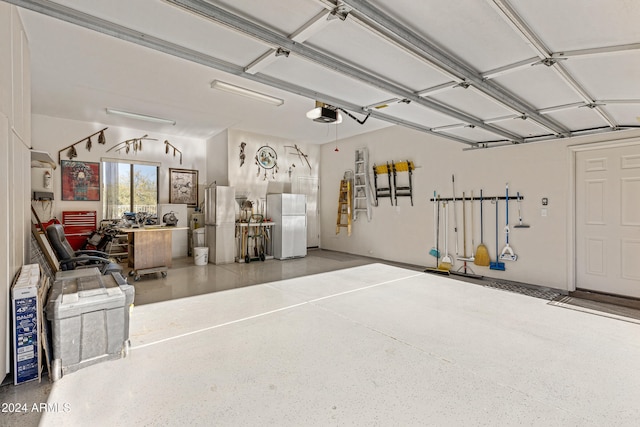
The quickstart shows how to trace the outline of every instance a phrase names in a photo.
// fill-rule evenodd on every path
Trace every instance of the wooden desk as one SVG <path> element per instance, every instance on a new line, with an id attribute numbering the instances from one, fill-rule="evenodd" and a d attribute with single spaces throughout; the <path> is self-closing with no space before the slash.
<path id="1" fill-rule="evenodd" d="M 128 266 L 133 269 L 129 272 L 129 276 L 134 276 L 134 280 L 137 282 L 142 274 L 161 273 L 162 277 L 166 277 L 168 269 L 171 265 L 172 259 L 172 230 L 187 229 L 186 227 L 148 226 L 141 228 L 125 228 L 120 231 L 127 233 L 128 239 Z"/>

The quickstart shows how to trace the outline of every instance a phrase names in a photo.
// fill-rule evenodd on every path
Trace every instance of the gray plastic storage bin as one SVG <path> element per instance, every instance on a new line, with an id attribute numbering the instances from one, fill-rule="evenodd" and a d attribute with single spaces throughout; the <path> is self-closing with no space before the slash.
<path id="1" fill-rule="evenodd" d="M 57 275 L 49 297 L 46 312 L 52 326 L 53 357 L 52 368 L 52 379 L 57 381 L 62 375 L 105 360 L 121 358 L 127 355 L 129 348 L 129 312 L 134 300 L 135 290 L 119 272 L 102 276 L 97 268 L 92 268 L 63 272 Z"/>

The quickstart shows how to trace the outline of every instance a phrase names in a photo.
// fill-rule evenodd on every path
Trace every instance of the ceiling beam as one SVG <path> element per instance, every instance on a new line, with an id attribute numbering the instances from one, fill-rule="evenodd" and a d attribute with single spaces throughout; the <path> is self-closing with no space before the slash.
<path id="1" fill-rule="evenodd" d="M 630 44 L 604 47 L 573 50 L 553 53 L 552 52 L 551 57 L 556 59 L 563 58 L 581 57 L 586 56 L 621 53 L 638 50 L 640 50 L 640 43 L 634 43 Z"/>
<path id="2" fill-rule="evenodd" d="M 435 133 L 429 127 L 390 116 L 374 111 L 368 111 L 358 105 L 268 76 L 259 73 L 255 74 L 246 73 L 241 67 L 216 58 L 128 28 L 50 1 L 42 0 L 4 0 L 8 3 L 85 28 L 167 54 L 234 75 L 313 100 L 317 100 L 352 111 L 364 114 L 370 113 L 372 117 L 390 123 L 448 139 L 471 146 L 475 146 L 476 142 L 459 137 Z"/>
<path id="3" fill-rule="evenodd" d="M 423 58 L 434 64 L 437 69 L 445 69 L 450 73 L 457 76 L 482 91 L 502 105 L 508 105 L 511 109 L 527 116 L 533 120 L 539 122 L 559 135 L 566 136 L 570 135 L 569 129 L 554 121 L 537 113 L 534 108 L 495 83 L 488 81 L 479 73 L 460 61 L 451 57 L 421 36 L 417 34 L 376 8 L 365 0 L 341 0 L 352 9 L 350 15 L 372 23 L 371 27 L 374 31 L 378 28 L 382 28 L 393 34 L 396 38 L 397 42 L 403 44 L 407 49 L 417 50 Z"/>
<path id="4" fill-rule="evenodd" d="M 467 122 L 492 133 L 514 141 L 523 142 L 523 137 L 497 127 L 485 124 L 479 119 L 456 110 L 443 104 L 432 101 L 421 97 L 417 94 L 394 83 L 374 75 L 354 66 L 338 60 L 320 51 L 296 42 L 259 25 L 203 0 L 164 0 L 167 2 L 258 40 L 263 43 L 274 48 L 280 47 L 294 53 L 298 56 L 341 74 L 362 82 L 400 98 L 406 99 L 461 121 Z"/>
<path id="5" fill-rule="evenodd" d="M 303 42 L 313 35 L 327 26 L 332 21 L 328 19 L 330 12 L 325 10 L 319 13 L 313 18 L 289 36 L 291 40 L 299 43 Z M 261 71 L 282 56 L 287 57 L 288 53 L 282 54 L 278 54 L 282 51 L 275 48 L 273 48 L 268 51 L 252 62 L 244 69 L 246 73 L 254 74 Z"/>

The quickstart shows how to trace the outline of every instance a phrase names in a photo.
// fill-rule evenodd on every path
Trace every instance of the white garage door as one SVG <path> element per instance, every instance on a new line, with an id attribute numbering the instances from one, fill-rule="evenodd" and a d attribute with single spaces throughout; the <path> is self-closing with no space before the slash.
<path id="1" fill-rule="evenodd" d="M 576 152 L 576 288 L 640 298 L 640 142 L 636 145 Z"/>

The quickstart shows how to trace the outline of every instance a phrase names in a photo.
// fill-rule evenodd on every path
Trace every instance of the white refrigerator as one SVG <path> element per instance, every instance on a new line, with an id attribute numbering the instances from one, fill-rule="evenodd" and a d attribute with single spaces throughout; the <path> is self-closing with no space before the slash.
<path id="1" fill-rule="evenodd" d="M 303 194 L 269 194 L 267 197 L 267 217 L 269 217 L 276 223 L 273 227 L 273 251 L 275 259 L 283 259 L 299 257 L 304 257 L 307 253 L 307 239 L 306 196 Z"/>
<path id="2" fill-rule="evenodd" d="M 222 186 L 213 186 L 205 189 L 205 234 L 209 251 L 208 262 L 214 264 L 226 264 L 235 262 L 235 191 L 234 187 Z"/>

